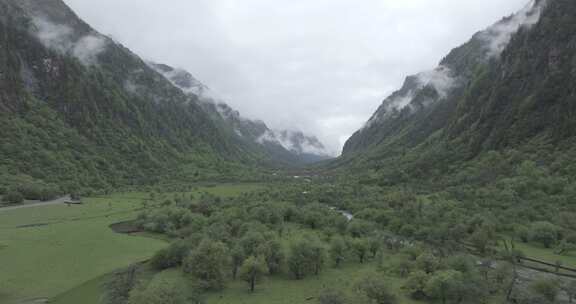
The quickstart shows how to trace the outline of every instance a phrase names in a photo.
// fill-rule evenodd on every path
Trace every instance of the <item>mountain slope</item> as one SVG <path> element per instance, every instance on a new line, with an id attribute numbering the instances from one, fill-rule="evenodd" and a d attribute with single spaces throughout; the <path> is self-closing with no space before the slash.
<path id="1" fill-rule="evenodd" d="M 291 165 L 302 165 L 330 159 L 331 157 L 322 143 L 315 137 L 306 135 L 300 131 L 280 130 L 272 130 L 262 120 L 253 120 L 242 117 L 240 113 L 221 100 L 206 86 L 199 81 L 190 73 L 184 70 L 174 68 L 164 64 L 149 63 L 151 67 L 163 75 L 185 93 L 198 100 L 200 105 L 217 124 L 224 126 L 227 131 L 238 140 L 253 147 L 253 149 L 263 151 L 273 162 Z"/>
<path id="2" fill-rule="evenodd" d="M 98 33 L 80 19 L 60 0 L 32 1 L 0 0 L 0 64 L 3 68 L 0 74 L 0 119 L 2 123 L 0 149 L 2 156 L 0 166 L 10 179 L 54 183 L 68 189 L 83 187 L 100 188 L 124 184 L 153 182 L 184 167 L 199 178 L 229 173 L 235 162 L 255 163 L 263 157 L 235 143 L 215 125 L 203 109 L 195 102 L 190 102 L 193 97 L 182 92 L 130 51 L 114 41 Z"/>
<path id="3" fill-rule="evenodd" d="M 416 186 L 432 185 L 442 188 L 457 185 L 468 185 L 473 180 L 485 183 L 499 181 L 496 177 L 513 176 L 523 161 L 532 161 L 550 172 L 562 172 L 560 178 L 572 179 L 574 171 L 569 161 L 575 153 L 576 93 L 576 34 L 576 2 L 567 0 L 532 1 L 518 13 L 506 18 L 476 35 L 467 43 L 455 49 L 443 59 L 436 70 L 409 77 L 402 88 L 386 99 L 364 128 L 355 133 L 345 145 L 344 156 L 332 165 L 336 167 L 352 168 L 367 175 L 368 179 L 381 184 L 416 182 Z M 484 171 L 483 166 L 492 168 L 491 172 Z"/>
<path id="4" fill-rule="evenodd" d="M 520 34 L 530 29 L 540 18 L 541 13 L 546 3 L 540 1 L 531 3 L 515 15 L 505 18 L 489 28 L 477 34 L 467 43 L 460 47 L 455 49 L 443 59 L 435 70 L 424 72 L 407 78 L 402 88 L 387 98 L 366 125 L 349 139 L 344 148 L 344 155 L 359 150 L 364 150 L 372 146 L 381 144 L 390 145 L 403 145 L 412 146 L 421 142 L 436 132 L 445 128 L 456 120 L 461 118 L 461 113 L 455 113 L 459 107 L 461 112 L 461 99 L 467 96 L 469 88 L 479 85 L 475 82 L 489 67 L 500 66 L 500 62 L 506 60 L 504 52 L 512 39 L 517 39 Z"/>

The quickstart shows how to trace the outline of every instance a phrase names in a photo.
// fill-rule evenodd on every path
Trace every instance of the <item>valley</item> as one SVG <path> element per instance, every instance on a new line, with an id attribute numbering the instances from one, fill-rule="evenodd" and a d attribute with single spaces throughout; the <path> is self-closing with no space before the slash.
<path id="1" fill-rule="evenodd" d="M 576 302 L 576 21 L 576 3 L 572 0 L 535 0 L 476 33 L 441 59 L 435 68 L 407 76 L 401 86 L 386 97 L 361 127 L 354 108 L 385 91 L 367 85 L 381 80 L 378 75 L 408 70 L 409 57 L 388 69 L 376 57 L 344 72 L 324 58 L 355 62 L 359 55 L 346 59 L 344 49 L 321 46 L 326 53 L 314 53 L 314 60 L 294 62 L 282 57 L 302 53 L 289 38 L 285 53 L 272 55 L 273 43 L 263 50 L 250 44 L 277 24 L 266 18 L 271 27 L 243 29 L 257 35 L 240 39 L 243 30 L 223 26 L 210 35 L 226 37 L 212 52 L 193 47 L 185 62 L 227 58 L 221 66 L 199 68 L 209 80 L 222 85 L 225 99 L 197 78 L 196 70 L 158 63 L 180 50 L 162 49 L 158 61 L 145 58 L 109 35 L 102 34 L 61 0 L 0 0 L 0 304 L 309 304 L 568 304 Z M 202 3 L 217 13 L 255 14 L 240 6 Z M 352 95 L 337 79 L 365 75 Z M 261 120 L 253 116 L 271 101 L 275 108 Z M 238 56 L 224 45 L 237 42 L 242 63 L 227 61 Z M 278 72 L 250 79 L 264 66 L 279 68 Z M 311 30 L 313 34 L 345 46 L 345 40 Z M 361 38 L 359 29 L 353 40 L 364 47 L 379 42 Z M 206 16 L 197 21 L 220 20 L 224 25 L 237 19 Z M 310 95 L 296 97 L 301 83 L 308 83 Z M 413 38 L 409 44 L 425 49 L 424 40 Z M 303 72 L 320 62 L 326 71 Z M 301 106 L 296 117 L 286 110 L 296 104 Z M 331 84 L 327 87 L 312 86 L 318 78 Z M 295 79 L 282 79 L 282 72 L 297 73 Z M 267 39 L 274 41 L 282 34 L 271 30 Z M 300 15 L 302 6 L 281 13 Z M 242 106 L 250 115 L 241 114 L 232 104 Z M 350 20 L 363 20 L 368 9 Z M 161 40 L 157 33 L 141 40 Z M 182 35 L 172 28 L 163 35 Z M 155 26 L 174 20 L 164 17 Z M 343 131 L 351 125 L 355 128 L 354 134 Z M 326 17 L 323 8 L 313 16 Z M 319 137 L 300 129 L 316 130 Z M 266 56 L 283 58 L 281 64 Z M 335 101 L 349 99 L 347 106 Z"/>

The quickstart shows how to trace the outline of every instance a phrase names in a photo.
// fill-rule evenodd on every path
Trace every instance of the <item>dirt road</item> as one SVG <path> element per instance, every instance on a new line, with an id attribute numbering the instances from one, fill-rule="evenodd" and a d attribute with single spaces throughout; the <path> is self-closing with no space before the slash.
<path id="1" fill-rule="evenodd" d="M 24 204 L 12 206 L 2 207 L 0 207 L 0 213 L 3 212 L 20 209 L 27 208 L 46 206 L 61 204 L 63 204 L 67 201 L 70 201 L 70 196 L 65 196 L 54 200 L 42 202 L 38 201 L 33 201 L 24 203 Z"/>

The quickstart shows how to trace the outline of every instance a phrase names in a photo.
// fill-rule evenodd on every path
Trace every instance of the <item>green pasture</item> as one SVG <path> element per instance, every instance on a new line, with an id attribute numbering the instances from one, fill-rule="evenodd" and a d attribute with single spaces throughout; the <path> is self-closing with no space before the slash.
<path id="1" fill-rule="evenodd" d="M 75 299 L 83 299 L 82 303 L 88 303 L 98 292 L 94 290 L 103 275 L 136 262 L 145 260 L 167 244 L 160 239 L 141 236 L 131 236 L 114 233 L 108 226 L 114 223 L 134 219 L 144 199 L 150 196 L 146 193 L 124 193 L 101 197 L 85 198 L 83 205 L 71 206 L 61 205 L 41 206 L 0 212 L 0 303 L 9 304 L 26 303 L 36 299 L 51 299 L 58 295 L 68 294 Z M 258 185 L 223 185 L 219 186 L 197 187 L 195 192 L 208 192 L 222 196 L 233 196 L 244 192 L 258 189 Z M 84 290 L 89 290 L 93 294 L 79 294 L 74 292 L 87 286 Z"/>

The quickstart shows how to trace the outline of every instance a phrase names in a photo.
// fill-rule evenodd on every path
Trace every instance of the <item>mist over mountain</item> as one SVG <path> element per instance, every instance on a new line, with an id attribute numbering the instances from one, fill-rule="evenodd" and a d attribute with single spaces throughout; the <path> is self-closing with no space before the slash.
<path id="1" fill-rule="evenodd" d="M 100 188 L 122 184 L 151 182 L 163 176 L 187 172 L 198 177 L 217 176 L 240 161 L 246 164 L 268 162 L 268 157 L 261 151 L 256 151 L 222 131 L 199 104 L 195 96 L 185 94 L 164 77 L 151 68 L 135 54 L 111 39 L 98 33 L 80 19 L 61 1 L 21 1 L 1 0 L 0 5 L 0 36 L 2 72 L 0 76 L 0 116 L 2 123 L 0 150 L 3 156 L 0 165 L 4 172 L 14 172 L 3 183 L 16 183 L 20 180 L 31 180 L 54 188 L 75 189 L 83 187 Z"/>
<path id="2" fill-rule="evenodd" d="M 501 69 L 509 70 L 506 61 L 512 56 L 507 50 L 514 47 L 520 39 L 532 32 L 540 20 L 544 10 L 548 7 L 548 1 L 532 1 L 518 13 L 503 19 L 489 28 L 478 33 L 467 43 L 451 51 L 440 63 L 436 69 L 407 77 L 402 88 L 387 98 L 361 130 L 357 131 L 347 142 L 344 148 L 345 155 L 379 146 L 397 147 L 402 146 L 414 147 L 432 137 L 453 130 L 455 125 L 461 124 L 463 117 L 470 115 L 464 111 L 464 104 L 483 103 L 478 101 L 472 101 L 471 91 L 488 70 Z M 543 71 L 537 75 L 544 75 Z M 483 90 L 491 91 L 487 87 Z M 500 103 L 506 103 L 503 99 Z"/>
<path id="3" fill-rule="evenodd" d="M 215 120 L 224 122 L 236 136 L 250 143 L 259 145 L 276 160 L 290 163 L 307 164 L 329 159 L 333 157 L 316 137 L 307 135 L 300 131 L 286 130 L 272 130 L 261 120 L 253 120 L 243 117 L 239 112 L 228 105 L 214 92 L 198 80 L 189 72 L 163 64 L 149 63 L 154 68 L 184 92 L 198 98 L 199 104 Z"/>

